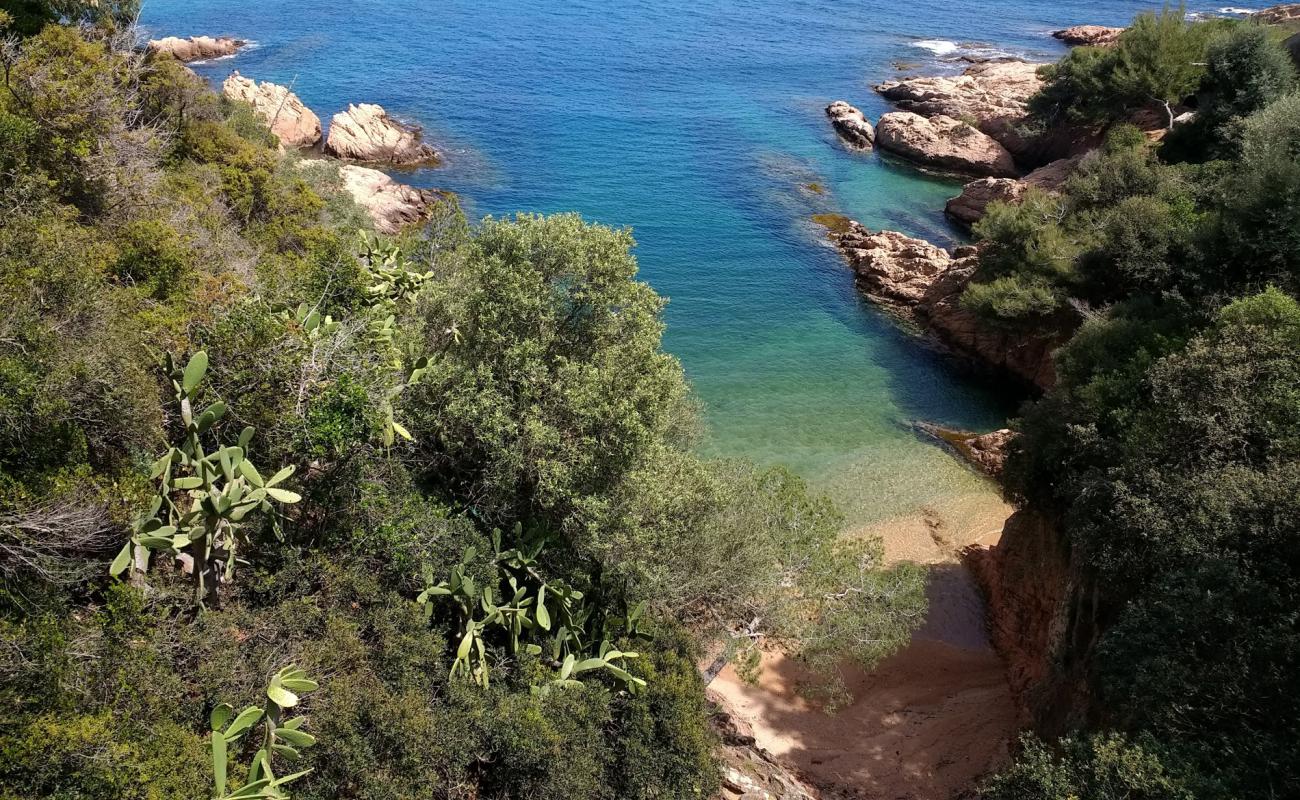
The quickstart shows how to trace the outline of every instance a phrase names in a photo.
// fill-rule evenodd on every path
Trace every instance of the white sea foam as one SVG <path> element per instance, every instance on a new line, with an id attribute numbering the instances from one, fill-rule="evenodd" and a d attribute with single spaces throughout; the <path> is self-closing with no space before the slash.
<path id="1" fill-rule="evenodd" d="M 912 43 L 912 46 L 930 51 L 938 56 L 947 56 L 956 54 L 960 48 L 957 43 L 945 40 L 921 40 Z"/>
<path id="2" fill-rule="evenodd" d="M 1235 7 L 1224 7 L 1218 9 L 1218 13 L 1224 15 L 1245 16 L 1255 13 L 1258 9 L 1243 8 Z"/>

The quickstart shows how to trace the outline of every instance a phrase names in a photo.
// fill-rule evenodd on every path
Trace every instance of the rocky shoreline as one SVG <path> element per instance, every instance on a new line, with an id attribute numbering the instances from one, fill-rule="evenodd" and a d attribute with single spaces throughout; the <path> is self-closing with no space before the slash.
<path id="1" fill-rule="evenodd" d="M 326 138 L 319 115 L 306 106 L 290 87 L 264 81 L 259 83 L 234 70 L 220 85 L 224 98 L 246 104 L 277 138 L 282 149 L 311 150 L 319 148 L 325 154 L 350 163 L 339 165 L 340 186 L 370 217 L 377 232 L 389 235 L 399 234 L 404 227 L 427 220 L 444 193 L 416 188 L 399 182 L 379 170 L 359 165 L 363 164 L 408 167 L 439 164 L 441 154 L 423 139 L 422 129 L 391 117 L 381 105 L 363 103 L 352 105 L 332 117 Z M 144 46 L 151 57 L 172 57 L 184 63 L 236 54 L 248 41 L 226 37 L 193 36 L 186 39 L 170 37 L 150 41 Z"/>

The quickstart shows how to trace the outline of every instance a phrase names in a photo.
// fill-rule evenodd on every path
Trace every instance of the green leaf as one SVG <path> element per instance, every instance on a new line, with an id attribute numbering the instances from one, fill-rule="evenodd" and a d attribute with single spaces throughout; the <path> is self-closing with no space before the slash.
<path id="1" fill-rule="evenodd" d="M 228 796 L 230 800 L 249 798 L 258 798 L 267 797 L 264 791 L 271 783 L 270 778 L 261 778 L 250 782 Z"/>
<path id="2" fill-rule="evenodd" d="M 233 739 L 241 735 L 259 721 L 263 715 L 263 709 L 253 706 L 249 706 L 239 713 L 239 714 L 224 733 L 225 738 L 229 740 Z"/>
<path id="3" fill-rule="evenodd" d="M 297 695 L 282 686 L 273 684 L 267 687 L 267 697 L 282 708 L 292 708 L 298 704 L 299 700 Z"/>
<path id="4" fill-rule="evenodd" d="M 277 488 L 267 486 L 265 490 L 268 496 L 282 503 L 289 504 L 293 504 L 298 503 L 302 499 L 300 495 L 294 492 Z"/>
<path id="5" fill-rule="evenodd" d="M 178 490 L 187 490 L 199 488 L 203 486 L 203 479 L 199 477 L 195 476 L 193 477 L 183 477 L 177 478 L 172 481 L 172 488 Z"/>
<path id="6" fill-rule="evenodd" d="M 274 476 L 265 482 L 266 487 L 275 486 L 292 475 L 295 470 L 295 466 L 291 465 L 285 467 L 277 472 Z"/>
<path id="7" fill-rule="evenodd" d="M 208 358 L 206 352 L 200 351 L 192 356 L 183 371 L 182 386 L 185 393 L 189 395 L 205 376 L 208 366 Z"/>
<path id="8" fill-rule="evenodd" d="M 560 673 L 560 680 L 567 680 L 572 673 L 575 665 L 575 659 L 574 655 L 570 653 L 566 657 L 562 665 Z"/>
<path id="9" fill-rule="evenodd" d="M 310 747 L 316 743 L 316 738 L 312 735 L 299 730 L 284 727 L 275 729 L 275 735 L 294 746 L 301 747 Z"/>
<path id="10" fill-rule="evenodd" d="M 217 796 L 221 798 L 225 793 L 227 782 L 227 742 L 224 736 L 216 729 L 220 726 L 214 725 L 211 737 L 212 757 L 215 783 Z M 223 704 L 226 709 L 231 708 Z"/>
<path id="11" fill-rule="evenodd" d="M 290 746 L 279 744 L 271 744 L 272 750 L 276 753 L 292 760 L 297 760 L 300 756 L 299 751 Z"/>
<path id="12" fill-rule="evenodd" d="M 130 565 L 132 557 L 132 542 L 128 541 L 113 561 L 110 566 L 109 572 L 110 576 L 116 577 L 126 570 Z"/>
<path id="13" fill-rule="evenodd" d="M 266 483 L 261 478 L 261 473 L 257 471 L 257 467 L 253 466 L 251 461 L 246 458 L 239 462 L 239 475 L 243 475 L 245 480 L 258 488 L 265 487 Z"/>
<path id="14" fill-rule="evenodd" d="M 319 687 L 318 683 L 312 680 L 304 678 L 290 678 L 282 681 L 283 686 L 295 692 L 308 692 L 317 690 Z"/>
<path id="15" fill-rule="evenodd" d="M 468 657 L 473 641 L 473 631 L 469 630 L 464 635 L 458 647 L 456 659 L 464 659 Z"/>
<path id="16" fill-rule="evenodd" d="M 227 724 L 233 716 L 233 709 L 228 703 L 221 703 L 214 708 L 210 715 L 210 727 L 212 731 L 221 731 Z"/>
<path id="17" fill-rule="evenodd" d="M 551 625 L 551 621 L 549 613 L 546 608 L 545 604 L 546 586 L 543 584 L 540 589 L 537 600 L 536 617 L 539 626 L 544 630 L 550 630 Z"/>
<path id="18" fill-rule="evenodd" d="M 573 670 L 573 674 L 580 674 L 584 672 L 603 667 L 608 666 L 607 662 L 602 658 L 591 658 L 583 660 L 576 665 Z"/>
<path id="19" fill-rule="evenodd" d="M 308 774 L 313 770 L 307 769 L 279 778 L 272 782 L 272 786 L 277 787 L 282 786 L 300 778 Z"/>
<path id="20" fill-rule="evenodd" d="M 243 429 L 238 440 L 238 445 L 247 452 L 248 445 L 255 432 L 255 428 L 248 426 Z"/>
<path id="21" fill-rule="evenodd" d="M 393 430 L 403 438 L 409 441 L 413 441 L 413 437 L 406 428 L 396 421 L 394 420 L 390 420 L 390 424 Z"/>

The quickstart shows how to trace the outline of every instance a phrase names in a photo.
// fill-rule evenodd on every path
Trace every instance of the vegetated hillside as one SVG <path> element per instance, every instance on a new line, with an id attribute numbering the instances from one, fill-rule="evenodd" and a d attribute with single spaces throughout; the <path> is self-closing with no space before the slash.
<path id="1" fill-rule="evenodd" d="M 913 568 L 883 569 L 878 541 L 838 542 L 838 514 L 790 473 L 700 460 L 690 450 L 698 420 L 679 364 L 660 349 L 662 299 L 637 279 L 631 235 L 565 215 L 467 223 L 449 199 L 428 224 L 394 239 L 376 238 L 329 168 L 302 170 L 246 108 L 220 100 L 176 61 L 140 55 L 121 4 L 5 3 L 0 124 L 0 797 L 97 798 L 672 798 L 709 796 L 719 780 L 697 663 L 705 651 L 741 653 L 766 637 L 825 671 L 845 656 L 869 665 L 904 643 L 925 609 L 921 574 Z M 809 691 L 841 692 L 830 678 Z"/>
<path id="2" fill-rule="evenodd" d="M 1044 742 L 1027 738 L 1015 765 L 984 787 L 988 798 L 1142 798 L 1285 797 L 1300 793 L 1300 627 L 1300 287 L 1300 104 L 1295 67 L 1282 46 L 1282 32 L 1250 22 L 1186 22 L 1180 10 L 1139 17 L 1112 48 L 1080 48 L 1046 71 L 1047 87 L 1030 103 L 1043 125 L 1112 126 L 1104 148 L 1087 157 L 1059 195 L 1031 192 L 1019 206 L 996 205 L 976 228 L 984 246 L 977 278 L 964 299 L 988 321 L 1034 336 L 1072 309 L 1084 322 L 1057 357 L 1059 385 L 1023 410 L 1018 442 L 1007 466 L 1008 491 L 1026 513 L 1048 520 L 1062 542 L 1017 540 L 1043 535 L 1041 524 L 1010 528 L 994 558 L 1020 572 L 1020 583 L 998 586 L 1009 637 L 1038 626 L 1051 640 L 1032 666 L 1028 698 L 1043 728 L 1067 735 Z M 1063 552 L 1071 581 L 1051 620 L 1027 621 L 1035 580 L 1016 559 Z M 1190 105 L 1195 118 L 1175 124 L 1159 144 L 1116 122 L 1144 107 L 1181 114 Z"/>

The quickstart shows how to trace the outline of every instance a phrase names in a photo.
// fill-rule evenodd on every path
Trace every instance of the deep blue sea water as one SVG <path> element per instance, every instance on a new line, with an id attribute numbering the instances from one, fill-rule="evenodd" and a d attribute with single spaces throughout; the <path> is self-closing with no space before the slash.
<path id="1" fill-rule="evenodd" d="M 999 426 L 1010 409 L 985 387 L 973 384 L 858 298 L 849 272 L 808 217 L 835 210 L 867 223 L 947 242 L 958 235 L 942 218 L 942 204 L 959 186 L 874 155 L 853 155 L 839 146 L 821 111 L 830 100 L 847 99 L 874 119 L 889 109 L 869 87 L 900 72 L 953 68 L 937 59 L 955 47 L 1055 59 L 1065 50 L 1046 35 L 1052 29 L 1078 23 L 1121 24 L 1155 3 L 1126 0 L 1011 0 L 832 2 L 828 0 L 472 1 L 145 0 L 142 21 L 152 35 L 231 35 L 257 41 L 255 49 L 195 68 L 219 83 L 233 68 L 256 79 L 288 84 L 325 120 L 351 102 L 374 102 L 425 127 L 427 138 L 449 154 L 445 167 L 404 174 L 400 180 L 458 191 L 472 216 L 577 210 L 590 220 L 634 228 L 642 277 L 668 298 L 666 347 L 681 359 L 708 413 L 708 453 L 788 464 L 837 497 L 853 522 L 869 522 L 983 488 L 977 478 L 910 432 L 907 422 L 919 418 L 975 429 Z M 825 196 L 806 190 L 810 182 L 825 186 Z"/>

